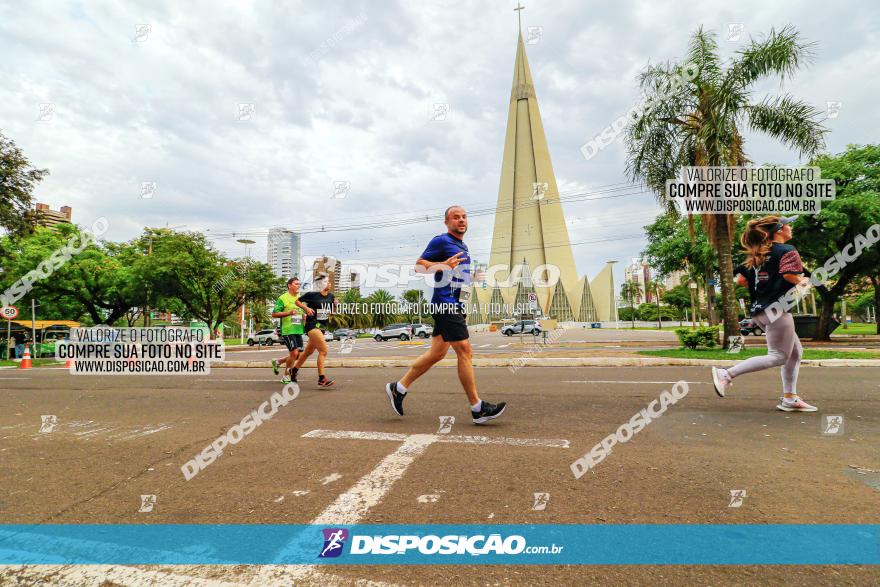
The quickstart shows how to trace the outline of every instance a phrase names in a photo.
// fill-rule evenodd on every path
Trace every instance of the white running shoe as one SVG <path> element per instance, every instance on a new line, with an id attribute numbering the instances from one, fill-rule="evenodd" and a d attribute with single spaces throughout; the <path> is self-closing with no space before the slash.
<path id="1" fill-rule="evenodd" d="M 719 396 L 723 398 L 727 389 L 732 386 L 732 380 L 726 370 L 712 367 L 712 378 L 715 391 Z"/>
<path id="2" fill-rule="evenodd" d="M 817 411 L 817 407 L 811 405 L 802 400 L 799 396 L 791 399 L 783 398 L 779 405 L 778 404 L 776 409 L 787 412 L 813 412 Z"/>

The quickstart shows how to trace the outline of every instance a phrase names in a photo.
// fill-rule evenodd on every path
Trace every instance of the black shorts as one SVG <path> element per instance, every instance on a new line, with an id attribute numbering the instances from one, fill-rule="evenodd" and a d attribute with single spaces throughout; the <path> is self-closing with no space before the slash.
<path id="1" fill-rule="evenodd" d="M 288 334 L 282 336 L 283 341 L 289 351 L 297 350 L 301 351 L 304 349 L 303 340 L 303 336 L 300 334 Z"/>
<path id="2" fill-rule="evenodd" d="M 448 313 L 442 313 L 432 314 L 434 325 L 432 336 L 441 336 L 445 342 L 455 342 L 468 339 L 469 334 L 466 322 L 466 315 L 462 312 L 450 312 Z"/>
<path id="3" fill-rule="evenodd" d="M 326 324 L 322 324 L 317 322 L 310 322 L 307 320 L 304 327 L 304 331 L 307 336 L 311 330 L 316 329 L 323 330 L 326 326 Z"/>

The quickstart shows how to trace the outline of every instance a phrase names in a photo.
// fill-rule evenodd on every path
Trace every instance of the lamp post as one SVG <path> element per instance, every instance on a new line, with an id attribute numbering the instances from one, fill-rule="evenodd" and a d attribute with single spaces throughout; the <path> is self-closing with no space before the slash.
<path id="1" fill-rule="evenodd" d="M 696 325 L 695 300 L 695 292 L 697 288 L 697 284 L 692 278 L 689 282 L 690 299 L 691 305 L 691 309 L 692 329 L 696 329 Z"/>
<path id="2" fill-rule="evenodd" d="M 244 283 L 244 292 L 242 308 L 241 323 L 241 338 L 243 342 L 245 339 L 245 335 L 244 333 L 246 317 L 246 304 L 247 300 L 246 283 L 246 270 L 243 277 Z M 246 263 L 249 263 L 249 246 L 256 243 L 256 241 L 248 239 L 238 239 L 237 242 L 245 245 L 245 256 L 247 260 Z"/>

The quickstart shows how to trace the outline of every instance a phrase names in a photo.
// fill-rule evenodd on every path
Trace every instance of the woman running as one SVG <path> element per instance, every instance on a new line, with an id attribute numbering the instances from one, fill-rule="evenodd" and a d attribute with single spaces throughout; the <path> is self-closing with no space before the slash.
<path id="1" fill-rule="evenodd" d="M 799 368 L 803 352 L 801 344 L 795 332 L 793 317 L 787 310 L 772 321 L 766 312 L 767 307 L 779 300 L 791 289 L 806 279 L 801 258 L 794 247 L 785 243 L 792 238 L 791 224 L 797 217 L 769 216 L 750 221 L 741 238 L 741 243 L 746 253 L 745 276 L 751 296 L 750 314 L 754 322 L 765 332 L 768 351 L 767 356 L 753 357 L 739 363 L 729 369 L 712 368 L 712 378 L 717 395 L 723 397 L 735 378 L 744 374 L 781 366 L 783 397 L 776 409 L 788 412 L 812 412 L 818 409 L 799 398 L 796 386 Z"/>
<path id="2" fill-rule="evenodd" d="M 334 295 L 331 291 L 332 286 L 331 281 L 326 274 L 320 274 L 314 278 L 314 290 L 300 296 L 298 302 L 314 312 L 307 315 L 304 328 L 305 333 L 308 339 L 304 350 L 300 355 L 291 371 L 291 380 L 296 383 L 298 371 L 311 354 L 316 350 L 318 351 L 317 366 L 319 377 L 317 386 L 325 388 L 333 385 L 334 381 L 327 378 L 324 373 L 324 366 L 328 350 L 324 335 L 319 325 L 326 327 L 336 302 Z"/>

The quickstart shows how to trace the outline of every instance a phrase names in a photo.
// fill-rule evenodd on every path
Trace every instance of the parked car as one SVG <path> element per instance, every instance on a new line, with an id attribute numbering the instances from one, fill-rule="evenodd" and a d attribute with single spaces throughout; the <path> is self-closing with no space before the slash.
<path id="1" fill-rule="evenodd" d="M 335 340 L 334 333 L 329 331 L 322 330 L 322 332 L 324 336 L 325 341 L 329 342 Z"/>
<path id="2" fill-rule="evenodd" d="M 333 334 L 333 340 L 342 340 L 346 338 L 355 338 L 356 334 L 354 330 L 345 328 L 336 330 Z"/>
<path id="3" fill-rule="evenodd" d="M 412 336 L 412 330 L 409 324 L 398 323 L 389 325 L 383 328 L 376 333 L 373 340 L 380 341 L 385 341 L 391 338 L 397 338 L 402 341 L 409 340 Z"/>
<path id="4" fill-rule="evenodd" d="M 280 343 L 280 338 L 275 329 L 265 329 L 258 332 L 251 337 L 248 338 L 247 343 L 250 347 L 256 344 L 270 346 L 276 343 Z"/>
<path id="5" fill-rule="evenodd" d="M 528 334 L 537 335 L 541 333 L 541 330 L 538 324 L 535 320 L 522 320 L 511 324 L 509 324 L 502 327 L 501 332 L 503 335 L 510 336 L 521 333 Z"/>
<path id="6" fill-rule="evenodd" d="M 426 324 L 416 323 L 411 325 L 412 333 L 413 337 L 429 338 L 433 331 L 433 327 Z"/>
<path id="7" fill-rule="evenodd" d="M 747 318 L 740 321 L 740 331 L 743 336 L 751 334 L 758 336 L 764 334 L 764 330 L 756 323 L 750 318 Z"/>

